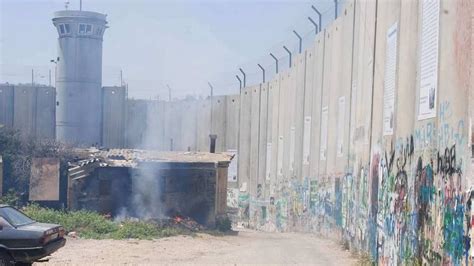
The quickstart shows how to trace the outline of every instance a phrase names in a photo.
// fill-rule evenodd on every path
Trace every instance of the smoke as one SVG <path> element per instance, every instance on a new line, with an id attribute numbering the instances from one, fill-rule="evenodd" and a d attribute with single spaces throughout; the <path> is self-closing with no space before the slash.
<path id="1" fill-rule="evenodd" d="M 160 180 L 160 172 L 155 163 L 140 163 L 137 168 L 133 169 L 131 174 L 132 184 L 131 206 L 136 217 L 145 219 L 156 218 L 164 218 L 163 209 L 162 194 Z"/>
<path id="2" fill-rule="evenodd" d="M 130 174 L 132 187 L 131 188 L 131 194 L 129 199 L 128 208 L 121 210 L 115 219 L 122 220 L 125 218 L 133 217 L 142 219 L 165 218 L 162 197 L 162 190 L 160 170 L 156 162 L 147 162 L 146 154 L 137 153 L 134 157 L 139 161 L 136 167 L 131 169 Z M 143 136 L 140 147 L 146 150 L 155 150 L 159 149 L 159 142 L 160 136 L 159 132 L 163 132 L 162 124 L 156 119 L 156 115 L 159 111 L 159 106 L 156 101 L 151 101 L 146 104 L 147 108 L 146 123 L 145 131 L 142 136 Z"/>

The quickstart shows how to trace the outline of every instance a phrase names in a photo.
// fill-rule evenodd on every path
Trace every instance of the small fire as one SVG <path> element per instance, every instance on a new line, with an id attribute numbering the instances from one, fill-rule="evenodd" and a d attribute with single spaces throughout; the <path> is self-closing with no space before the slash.
<path id="1" fill-rule="evenodd" d="M 179 215 L 176 215 L 174 218 L 175 223 L 177 223 L 177 224 L 182 222 L 184 219 L 185 218 Z"/>

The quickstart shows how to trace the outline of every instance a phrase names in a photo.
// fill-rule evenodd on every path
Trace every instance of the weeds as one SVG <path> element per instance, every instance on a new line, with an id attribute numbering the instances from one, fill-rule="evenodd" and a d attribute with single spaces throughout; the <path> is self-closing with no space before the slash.
<path id="1" fill-rule="evenodd" d="M 75 231 L 80 237 L 94 239 L 126 239 L 130 238 L 139 239 L 152 239 L 177 235 L 187 233 L 179 229 L 166 227 L 160 227 L 155 224 L 141 221 L 129 221 L 115 222 L 107 219 L 101 215 L 95 212 L 81 210 L 79 211 L 63 211 L 44 208 L 34 204 L 22 208 L 23 212 L 33 219 L 39 222 L 61 224 L 69 232 Z"/>

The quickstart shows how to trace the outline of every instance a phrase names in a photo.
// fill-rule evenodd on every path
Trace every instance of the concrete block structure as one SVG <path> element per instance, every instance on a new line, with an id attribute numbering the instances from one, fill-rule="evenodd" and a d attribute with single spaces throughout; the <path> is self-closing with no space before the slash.
<path id="1" fill-rule="evenodd" d="M 101 141 L 102 101 L 102 45 L 104 32 L 107 27 L 106 15 L 88 11 L 67 10 L 55 12 L 53 21 L 58 33 L 58 52 L 56 86 L 57 90 L 57 139 L 62 142 L 88 146 L 93 145 L 98 145 Z"/>

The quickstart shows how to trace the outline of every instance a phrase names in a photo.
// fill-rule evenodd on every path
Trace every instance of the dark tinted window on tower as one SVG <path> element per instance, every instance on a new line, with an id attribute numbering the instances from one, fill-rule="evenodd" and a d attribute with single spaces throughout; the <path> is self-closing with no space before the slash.
<path id="1" fill-rule="evenodd" d="M 85 24 L 79 24 L 79 34 L 85 34 L 86 26 Z"/>
<path id="2" fill-rule="evenodd" d="M 60 24 L 59 26 L 59 30 L 60 34 L 65 34 L 65 28 L 64 24 Z"/>
<path id="3" fill-rule="evenodd" d="M 86 34 L 91 34 L 92 32 L 92 25 L 86 25 Z"/>
<path id="4" fill-rule="evenodd" d="M 64 24 L 65 32 L 67 34 L 71 33 L 70 32 L 70 25 L 68 24 Z"/>

